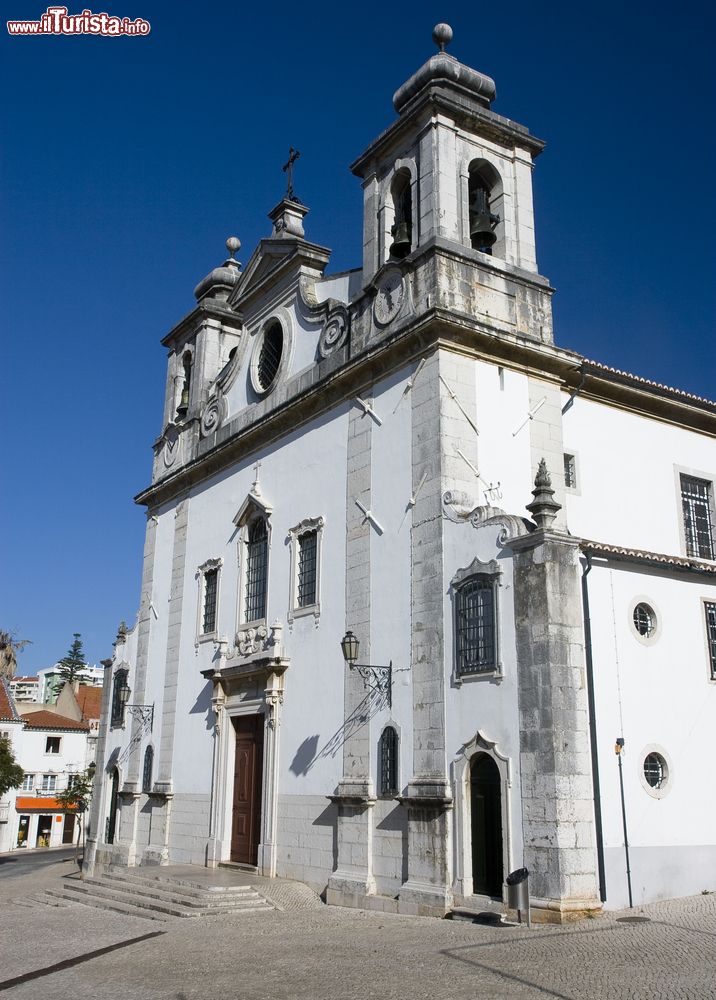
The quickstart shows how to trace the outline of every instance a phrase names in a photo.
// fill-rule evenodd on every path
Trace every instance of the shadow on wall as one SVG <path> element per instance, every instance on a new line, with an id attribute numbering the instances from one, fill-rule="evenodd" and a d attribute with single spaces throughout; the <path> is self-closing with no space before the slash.
<path id="1" fill-rule="evenodd" d="M 206 714 L 206 727 L 208 732 L 213 729 L 212 708 L 211 702 L 213 685 L 211 681 L 207 681 L 199 693 L 194 704 L 190 710 L 190 714 Z"/>
<path id="2" fill-rule="evenodd" d="M 305 775 L 319 759 L 327 757 L 335 757 L 349 737 L 367 725 L 371 718 L 381 710 L 387 703 L 387 693 L 372 688 L 343 724 L 318 752 L 316 753 L 320 737 L 317 735 L 306 738 L 297 750 L 289 769 L 296 775 Z"/>
<path id="3" fill-rule="evenodd" d="M 290 771 L 297 775 L 305 775 L 308 771 L 315 759 L 319 740 L 319 735 L 315 735 L 306 738 L 299 747 L 289 768 Z"/>

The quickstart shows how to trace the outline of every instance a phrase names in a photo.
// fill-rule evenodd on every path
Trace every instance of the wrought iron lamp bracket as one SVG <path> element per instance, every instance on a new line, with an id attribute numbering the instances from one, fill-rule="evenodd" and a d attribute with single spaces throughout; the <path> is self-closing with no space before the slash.
<path id="1" fill-rule="evenodd" d="M 150 705 L 136 704 L 125 704 L 125 709 L 132 717 L 138 719 L 144 728 L 148 728 L 150 734 L 153 730 L 154 710 L 154 703 Z"/>
<path id="2" fill-rule="evenodd" d="M 356 669 L 363 680 L 365 687 L 369 690 L 386 695 L 388 707 L 392 707 L 392 659 L 388 665 L 376 665 L 357 663 L 349 663 L 350 669 Z"/>

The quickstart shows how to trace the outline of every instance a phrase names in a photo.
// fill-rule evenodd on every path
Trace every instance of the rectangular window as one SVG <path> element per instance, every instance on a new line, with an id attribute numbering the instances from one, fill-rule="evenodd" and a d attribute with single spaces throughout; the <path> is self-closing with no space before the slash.
<path id="1" fill-rule="evenodd" d="M 56 791 L 57 776 L 54 774 L 43 774 L 42 777 L 41 790 L 44 792 Z"/>
<path id="2" fill-rule="evenodd" d="M 45 754 L 60 754 L 61 737 L 57 737 L 51 736 L 46 738 Z"/>
<path id="3" fill-rule="evenodd" d="M 26 773 L 23 778 L 23 781 L 21 786 L 21 790 L 29 792 L 34 790 L 34 783 L 35 775 Z"/>
<path id="4" fill-rule="evenodd" d="M 714 559 L 714 540 L 712 510 L 712 482 L 688 475 L 680 474 L 681 492 L 687 555 L 693 557 L 707 559 Z"/>
<path id="5" fill-rule="evenodd" d="M 298 607 L 307 607 L 316 603 L 317 561 L 317 531 L 313 530 L 302 534 L 299 538 L 298 595 Z"/>
<path id="6" fill-rule="evenodd" d="M 213 633 L 216 629 L 217 594 L 218 588 L 218 568 L 206 570 L 204 577 L 204 595 L 202 629 L 202 633 L 205 634 Z"/>
<path id="7" fill-rule="evenodd" d="M 711 678 L 716 680 L 716 602 L 705 602 L 705 613 L 708 651 L 710 660 L 710 664 Z"/>
<path id="8" fill-rule="evenodd" d="M 128 685 L 128 671 L 121 669 L 115 673 L 113 684 L 111 715 L 111 726 L 117 726 L 122 725 L 124 721 L 124 713 L 125 705 L 128 699 L 128 693 L 127 689 Z"/>
<path id="9" fill-rule="evenodd" d="M 247 535 L 245 595 L 245 622 L 249 622 L 264 619 L 266 614 L 267 567 L 268 559 L 268 535 L 266 523 L 263 518 L 257 518 L 250 524 Z"/>
<path id="10" fill-rule="evenodd" d="M 456 593 L 457 622 L 457 674 L 471 674 L 496 670 L 495 617 L 495 606 L 493 581 L 488 577 L 477 577 L 467 581 Z"/>
<path id="11" fill-rule="evenodd" d="M 577 485 L 576 468 L 576 460 L 574 455 L 565 453 L 563 457 L 564 459 L 564 476 L 565 488 L 570 489 L 576 489 Z"/>

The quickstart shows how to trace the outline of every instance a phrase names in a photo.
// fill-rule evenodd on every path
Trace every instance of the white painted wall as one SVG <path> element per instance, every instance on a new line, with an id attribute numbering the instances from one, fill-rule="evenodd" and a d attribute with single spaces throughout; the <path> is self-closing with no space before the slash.
<path id="1" fill-rule="evenodd" d="M 570 530 L 573 534 L 593 540 L 677 555 L 684 554 L 677 466 L 701 471 L 705 478 L 716 479 L 716 442 L 711 438 L 683 428 L 578 397 L 563 418 L 565 452 L 577 454 L 578 493 L 567 494 L 567 517 Z"/>
<path id="2" fill-rule="evenodd" d="M 681 895 L 690 890 L 716 889 L 716 800 L 711 791 L 713 783 L 713 720 L 716 709 L 716 682 L 710 680 L 703 601 L 716 597 L 714 585 L 705 578 L 683 577 L 621 565 L 610 567 L 596 563 L 588 578 L 592 626 L 599 764 L 605 846 L 611 868 L 607 874 L 608 904 L 613 907 L 627 904 L 618 767 L 614 746 L 617 736 L 625 737 L 623 771 L 635 901 Z M 646 791 L 642 778 L 644 756 L 654 748 L 669 762 L 669 774 L 663 797 L 655 798 Z M 638 637 L 632 621 L 633 607 L 637 600 L 644 600 L 656 611 L 658 624 L 655 639 L 647 644 Z M 707 848 L 711 859 L 706 869 L 696 863 L 697 856 Z"/>

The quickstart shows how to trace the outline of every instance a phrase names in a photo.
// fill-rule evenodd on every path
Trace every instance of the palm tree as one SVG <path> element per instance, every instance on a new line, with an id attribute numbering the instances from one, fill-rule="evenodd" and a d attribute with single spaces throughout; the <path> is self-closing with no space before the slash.
<path id="1" fill-rule="evenodd" d="M 16 654 L 24 649 L 26 645 L 31 644 L 31 640 L 24 639 L 20 640 L 16 638 L 16 631 L 8 631 L 0 630 L 0 676 L 3 676 L 9 680 L 14 677 L 17 665 L 17 659 Z"/>

